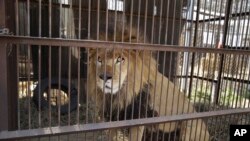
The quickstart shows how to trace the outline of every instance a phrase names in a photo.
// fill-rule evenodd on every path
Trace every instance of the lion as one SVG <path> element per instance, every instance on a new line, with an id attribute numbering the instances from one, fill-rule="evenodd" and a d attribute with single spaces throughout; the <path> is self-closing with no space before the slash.
<path id="1" fill-rule="evenodd" d="M 107 121 L 124 120 L 142 118 L 180 114 L 185 113 L 191 113 L 195 112 L 194 107 L 180 90 L 166 77 L 157 70 L 157 62 L 153 56 L 153 52 L 148 50 L 135 50 L 120 49 L 101 48 L 97 49 L 89 49 L 88 80 L 88 93 L 96 108 L 99 113 L 99 121 Z M 132 141 L 141 141 L 143 138 L 144 131 L 169 133 L 180 129 L 180 138 L 184 141 L 198 141 L 202 140 L 209 141 L 209 133 L 205 124 L 202 119 L 195 119 L 197 120 L 192 120 L 167 123 L 156 125 L 153 128 L 148 126 L 130 127 L 128 130 L 128 135 L 125 137 Z M 133 29 L 125 28 L 124 32 L 118 30 L 114 39 L 114 34 L 108 35 L 108 38 L 101 34 L 100 36 L 100 40 L 105 40 L 121 42 L 142 43 L 144 42 L 144 38 Z M 111 140 L 117 140 L 120 138 L 115 130 L 111 130 Z"/>

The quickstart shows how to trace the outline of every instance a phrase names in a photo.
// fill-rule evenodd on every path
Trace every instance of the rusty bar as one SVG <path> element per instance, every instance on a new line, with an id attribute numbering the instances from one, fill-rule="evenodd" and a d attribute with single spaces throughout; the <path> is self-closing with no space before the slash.
<path id="1" fill-rule="evenodd" d="M 218 82 L 216 87 L 215 98 L 215 104 L 218 104 L 220 90 L 221 80 L 223 67 L 225 55 L 224 57 L 223 53 L 220 57 L 221 61 L 220 59 L 220 63 L 218 77 Z M 228 2 L 227 5 L 225 22 L 224 29 L 223 33 L 224 33 L 223 37 L 222 41 L 223 39 L 222 43 L 223 47 L 225 47 L 227 34 L 228 33 L 228 29 L 229 23 L 228 25 L 230 13 L 232 2 L 233 1 L 226 1 Z"/>
<path id="2" fill-rule="evenodd" d="M 108 129 L 120 128 L 127 127 L 140 126 L 157 124 L 169 122 L 173 122 L 186 120 L 190 120 L 200 118 L 206 118 L 216 116 L 222 116 L 236 114 L 241 114 L 250 113 L 250 108 L 245 108 L 247 109 L 232 109 L 208 112 L 196 113 L 178 115 L 164 116 L 158 117 L 148 118 L 129 120 L 119 121 L 115 121 L 110 124 L 110 122 L 96 123 L 80 125 L 66 126 L 62 126 L 46 128 L 34 129 L 30 130 L 14 131 L 4 131 L 0 132 L 0 139 L 18 139 L 26 137 L 32 137 L 36 136 L 37 137 L 51 135 L 57 135 L 73 133 L 82 132 L 87 132 L 103 130 Z"/>
<path id="3" fill-rule="evenodd" d="M 141 43 L 130 43 L 110 42 L 103 41 L 85 40 L 68 39 L 48 38 L 29 37 L 21 36 L 16 36 L 0 35 L 0 41 L 4 43 L 22 44 L 43 45 L 60 46 L 66 46 L 64 47 L 71 46 L 89 48 L 97 48 L 95 47 L 102 48 L 108 48 L 106 49 L 116 48 L 144 50 L 161 51 L 165 51 L 186 52 L 194 52 L 213 53 L 217 53 L 222 54 L 226 53 L 231 54 L 235 54 L 250 55 L 250 51 L 248 50 L 236 50 L 238 51 L 227 49 L 220 49 L 210 48 L 192 47 L 188 48 L 184 46 L 170 45 L 147 44 Z"/>

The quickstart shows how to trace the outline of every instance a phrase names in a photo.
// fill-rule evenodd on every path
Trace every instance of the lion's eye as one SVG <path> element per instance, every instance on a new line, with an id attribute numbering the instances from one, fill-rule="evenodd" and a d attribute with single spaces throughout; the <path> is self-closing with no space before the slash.
<path id="1" fill-rule="evenodd" d="M 98 60 L 96 60 L 100 63 L 102 63 L 101 57 L 99 56 L 98 55 Z"/>
<path id="2" fill-rule="evenodd" d="M 119 63 L 125 60 L 124 58 L 119 56 L 117 59 L 117 63 Z"/>

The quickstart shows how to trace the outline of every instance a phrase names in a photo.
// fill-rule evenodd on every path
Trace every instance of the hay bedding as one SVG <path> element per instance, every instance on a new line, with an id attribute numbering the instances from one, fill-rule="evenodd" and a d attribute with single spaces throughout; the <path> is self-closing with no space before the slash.
<path id="1" fill-rule="evenodd" d="M 250 114 L 246 115 L 231 115 L 218 117 L 214 117 L 206 119 L 207 126 L 211 137 L 211 141 L 225 141 L 229 140 L 229 124 L 249 124 L 250 122 L 249 118 L 247 118 Z M 36 107 L 31 98 L 30 98 L 24 97 L 19 100 L 20 114 L 20 129 L 32 129 L 39 128 L 39 112 Z M 107 131 L 101 131 L 94 133 L 82 133 L 67 135 L 62 135 L 48 138 L 44 137 L 38 140 L 61 140 L 65 141 L 69 139 L 70 141 L 81 140 L 97 140 L 95 141 L 104 140 L 102 141 L 108 140 Z M 57 108 L 51 108 L 51 126 L 61 126 L 72 125 L 77 124 L 77 110 L 73 111 L 69 114 L 64 115 L 60 115 L 60 124 L 57 122 L 59 121 L 58 110 Z M 49 110 L 45 109 L 40 112 L 41 118 L 41 127 L 48 127 L 50 124 Z M 195 107 L 201 111 L 207 111 L 225 109 L 225 107 L 214 106 L 203 104 L 195 104 Z M 85 104 L 81 104 L 79 107 L 79 123 L 82 124 L 86 123 L 86 114 L 87 116 L 86 109 L 87 109 Z M 88 123 L 92 123 L 94 112 L 90 105 L 88 109 Z M 37 138 L 33 138 L 28 140 L 30 141 L 37 140 Z M 30 115 L 30 126 L 29 123 L 29 113 Z M 30 104 L 30 109 L 28 108 Z"/>

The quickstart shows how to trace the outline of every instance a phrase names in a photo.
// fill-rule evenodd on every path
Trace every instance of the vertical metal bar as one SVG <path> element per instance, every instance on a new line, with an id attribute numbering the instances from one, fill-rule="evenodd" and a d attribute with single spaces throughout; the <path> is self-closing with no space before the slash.
<path id="1" fill-rule="evenodd" d="M 209 14 L 208 18 L 209 20 L 208 21 L 207 32 L 209 35 L 210 28 L 210 24 L 211 20 L 210 22 L 211 15 L 212 9 L 211 11 L 212 7 L 211 8 L 212 4 L 212 1 L 208 1 L 210 2 L 209 4 L 210 6 L 209 7 L 210 11 L 209 9 Z M 207 47 L 208 44 L 208 36 L 207 34 L 206 45 Z M 213 40 L 213 34 L 212 36 L 212 42 Z M 215 11 L 214 13 L 216 13 Z M 211 42 L 210 44 L 212 44 Z"/>
<path id="2" fill-rule="evenodd" d="M 149 84 L 150 80 L 150 73 L 151 63 L 152 55 L 152 51 L 149 51 L 150 56 L 149 59 L 150 60 L 146 60 L 144 61 L 148 61 L 149 65 L 148 64 L 148 68 L 145 69 L 148 69 L 149 73 L 148 71 L 148 75 L 147 78 L 148 76 L 147 81 Z M 147 105 L 148 105 L 150 101 L 149 98 L 150 89 L 150 85 L 148 85 L 147 88 L 147 92 L 146 96 L 147 94 L 146 105 Z M 147 108 L 149 107 L 147 106 L 145 111 L 146 115 L 145 116 L 147 119 L 148 115 L 148 110 L 151 110 Z M 144 136 L 146 136 L 146 132 L 144 132 Z M 146 140 L 144 137 L 144 141 Z"/>
<path id="3" fill-rule="evenodd" d="M 80 122 L 79 115 L 80 117 L 80 111 L 79 107 L 80 101 L 80 93 L 81 95 L 80 91 L 82 90 L 80 88 L 81 84 L 80 86 L 81 80 L 80 82 L 81 76 L 80 74 L 81 70 L 81 56 L 80 58 L 81 54 L 81 49 L 82 48 L 78 47 L 78 76 L 77 81 L 78 79 L 77 85 L 78 83 L 77 88 L 78 88 L 77 91 L 78 91 L 77 96 L 77 124 L 81 123 Z M 80 41 L 81 37 L 81 12 L 82 12 L 81 10 L 82 0 L 79 0 L 79 15 L 78 19 L 79 17 L 78 30 L 79 28 L 78 33 L 78 38 Z"/>
<path id="4" fill-rule="evenodd" d="M 100 0 L 97 0 L 97 30 L 96 28 L 97 32 L 97 40 L 99 40 L 99 36 L 100 24 Z"/>
<path id="5" fill-rule="evenodd" d="M 90 62 L 89 61 L 90 54 L 90 50 L 88 47 L 86 50 L 85 48 L 87 55 L 87 63 L 86 61 L 88 68 L 87 66 L 86 75 L 87 73 L 86 82 L 86 110 L 85 115 L 86 113 L 85 122 L 87 125 L 88 121 L 88 114 L 89 110 L 88 112 L 89 100 L 88 101 L 89 97 L 89 66 Z M 85 133 L 85 140 L 87 140 L 87 136 Z M 88 16 L 90 16 L 90 11 L 89 11 L 88 12 Z M 89 23 L 91 22 L 88 22 L 88 30 L 89 28 Z M 88 38 L 89 40 L 89 35 Z M 90 0 L 89 1 L 90 3 Z M 88 9 L 89 10 L 89 7 Z M 89 17 L 88 18 L 89 20 Z M 89 33 L 89 30 L 88 31 Z"/>
<path id="6" fill-rule="evenodd" d="M 217 35 L 217 40 L 215 40 L 215 42 L 214 46 L 216 47 L 217 43 L 219 46 L 219 42 L 220 38 L 219 40 L 220 31 L 219 26 L 218 26 L 218 30 L 215 31 L 215 27 L 217 28 L 215 25 L 216 21 L 214 19 L 213 24 L 212 34 L 212 38 L 211 45 L 213 42 Z M 212 67 L 212 77 L 211 77 L 213 80 L 216 79 L 215 76 L 217 58 L 217 54 L 213 53 L 215 54 L 212 54 L 213 60 L 211 61 L 213 61 L 211 65 Z M 205 92 L 206 94 L 207 92 L 210 93 L 209 98 L 210 96 L 208 106 L 209 108 L 211 105 L 212 99 L 211 99 L 213 96 L 213 84 L 216 82 L 211 82 L 211 86 L 209 87 L 210 88 L 206 87 L 211 90 L 207 91 L 207 88 Z M 219 6 L 220 9 L 220 5 L 217 4 L 219 4 L 217 0 L 216 1 L 215 6 L 215 10 L 213 11 L 215 11 L 213 16 L 216 17 L 216 13 Z M 219 23 L 218 25 L 221 25 L 220 24 L 220 20 Z M 211 9 L 211 5 L 212 5 L 211 3 L 210 7 Z M 221 13 L 220 11 L 220 15 L 221 17 Z M 215 33 L 218 32 L 217 34 Z"/>
<path id="7" fill-rule="evenodd" d="M 31 57 L 30 50 L 31 52 L 30 47 L 30 45 L 28 45 L 28 67 L 27 65 L 28 72 L 27 77 L 28 75 L 28 85 L 27 89 L 28 95 L 28 101 L 29 105 L 28 103 L 29 106 L 28 111 L 29 109 L 28 116 L 29 116 L 28 120 L 29 126 L 29 130 L 31 127 L 31 97 L 30 84 L 31 86 L 30 75 L 31 70 L 30 65 Z M 26 27 L 27 31 L 27 36 L 30 36 L 30 2 L 31 1 L 27 0 L 27 29 Z"/>
<path id="8" fill-rule="evenodd" d="M 89 78 L 90 80 L 88 73 L 89 75 L 89 68 L 88 66 L 87 69 L 87 82 L 86 86 L 87 84 L 86 89 L 86 117 L 85 121 L 86 119 L 85 123 L 87 124 L 89 119 L 88 118 L 89 110 L 88 112 L 89 108 L 88 110 L 89 103 L 89 99 L 88 101 L 89 97 L 89 87 L 88 89 L 89 83 Z M 88 47 L 87 49 L 87 53 L 88 55 L 87 60 L 87 64 L 89 67 L 90 60 L 89 62 L 89 57 L 90 51 Z M 86 139 L 86 136 L 85 137 Z"/>
<path id="9" fill-rule="evenodd" d="M 144 18 L 145 16 L 144 21 L 144 43 L 148 42 L 147 39 L 146 32 L 147 34 L 147 13 L 148 9 L 147 11 L 148 7 L 148 0 L 146 0 L 145 5 L 145 13 Z"/>
<path id="10" fill-rule="evenodd" d="M 120 90 L 122 86 L 121 85 L 121 77 L 122 67 L 123 69 L 122 65 L 119 65 L 119 82 L 118 87 Z M 120 106 L 118 106 L 118 110 L 117 114 L 118 112 L 117 116 L 117 120 L 119 120 L 120 116 L 119 118 L 120 113 L 119 115 L 120 111 Z M 118 101 L 122 100 L 120 98 L 121 93 L 119 90 L 118 97 Z M 121 49 L 121 56 L 120 56 L 122 59 L 123 55 L 123 49 Z M 120 103 L 120 102 L 119 101 L 119 103 Z M 126 112 L 126 111 L 125 110 L 125 112 Z"/>
<path id="11" fill-rule="evenodd" d="M 78 39 L 81 39 L 81 22 L 82 18 L 81 20 L 82 16 L 82 11 L 81 6 L 82 8 L 81 4 L 82 6 L 82 0 L 79 0 L 79 12 L 78 10 L 79 14 L 78 20 L 79 18 L 78 27 Z M 80 52 L 80 49 L 79 50 Z"/>
<path id="12" fill-rule="evenodd" d="M 245 55 L 238 55 L 239 60 L 238 58 L 237 64 L 238 64 L 240 68 L 236 70 L 239 72 L 236 72 L 236 77 L 237 79 L 239 75 L 239 80 L 238 93 L 236 95 L 236 102 L 235 104 L 237 108 L 238 104 L 238 100 L 240 103 L 239 103 L 241 108 L 242 104 L 242 101 L 241 103 L 243 95 L 239 95 L 239 93 L 242 93 L 243 85 L 242 80 L 243 82 L 244 77 L 244 72 L 246 72 L 242 70 L 244 70 L 244 61 Z M 241 33 L 242 38 L 244 33 L 241 32 L 244 31 L 245 25 L 245 20 L 241 28 L 241 24 L 238 24 L 238 28 L 237 26 L 238 32 L 235 34 L 239 35 L 239 36 L 236 37 L 236 41 L 238 44 L 239 40 L 238 42 L 239 39 L 240 41 L 239 45 L 237 44 L 235 50 L 236 48 L 236 51 L 238 46 L 242 47 L 243 46 L 242 43 L 243 42 L 241 38 L 240 40 L 239 37 Z M 242 14 L 240 14 L 238 18 L 238 23 L 242 22 L 241 21 L 241 19 L 244 19 Z M 241 1 L 240 8 L 240 13 L 242 13 L 243 7 L 242 9 L 243 5 L 243 1 Z M 243 30 L 241 31 L 239 30 Z M 241 49 L 240 47 L 239 49 Z M 243 73 L 241 73 L 242 71 Z"/>
<path id="13" fill-rule="evenodd" d="M 91 27 L 91 0 L 88 0 L 88 39 L 90 39 L 91 29 L 90 31 Z"/>
<path id="14" fill-rule="evenodd" d="M 49 86 L 48 90 L 49 106 L 49 127 L 51 127 L 51 118 L 52 120 L 51 115 L 51 46 L 49 46 L 49 69 L 48 67 L 49 71 L 49 75 L 48 73 L 49 77 Z M 49 0 L 49 38 L 53 37 L 52 36 L 52 14 L 51 16 L 52 12 L 52 0 Z"/>
<path id="15" fill-rule="evenodd" d="M 41 47 L 39 44 L 38 51 L 38 93 L 39 97 L 38 100 L 39 98 L 38 109 L 39 109 L 38 112 L 38 124 L 40 129 L 41 125 Z M 38 28 L 39 31 L 38 36 L 41 37 L 41 31 L 42 33 L 41 29 L 42 15 L 41 17 L 42 10 L 41 6 L 42 8 L 41 0 L 39 0 L 39 15 L 38 20 L 39 24 L 38 26 L 39 30 Z"/>
<path id="16" fill-rule="evenodd" d="M 143 79 L 142 80 L 143 76 L 144 64 L 144 51 L 143 49 L 140 53 L 139 51 L 139 56 L 141 52 L 142 54 L 142 67 L 141 65 L 142 69 L 141 68 L 142 72 L 141 70 L 141 75 L 140 78 L 141 76 L 140 81 L 140 90 L 142 90 L 144 86 L 143 85 L 142 81 Z M 139 96 L 139 113 L 138 118 L 141 118 L 141 103 L 142 95 L 142 91 L 140 91 Z"/>
<path id="17" fill-rule="evenodd" d="M 155 25 L 154 26 L 155 22 L 154 19 L 155 21 L 155 17 L 154 13 L 155 15 L 154 11 L 155 13 L 154 7 L 155 9 L 155 0 L 153 0 L 153 8 L 152 12 L 153 10 L 152 17 L 152 21 L 151 34 L 151 41 L 149 42 L 154 43 L 154 27 Z"/>
<path id="18" fill-rule="evenodd" d="M 249 25 L 250 16 L 248 14 L 248 20 L 246 21 L 247 16 L 247 14 L 245 14 L 244 17 L 245 20 L 243 26 L 245 28 L 246 25 L 246 30 L 244 43 L 243 42 L 244 46 L 243 44 L 245 50 L 247 49 L 247 45 L 246 41 L 247 42 L 246 38 L 248 37 Z M 245 65 L 245 69 L 243 75 L 245 80 L 246 78 L 247 80 L 247 75 L 249 75 L 249 73 L 247 73 L 247 70 L 249 66 L 247 62 L 249 62 L 249 56 L 245 55 L 244 54 L 244 58 L 247 58 L 243 60 L 245 61 L 248 60 Z M 250 106 L 246 106 L 247 100 L 246 98 L 245 98 L 244 102 L 243 107 L 246 108 L 244 107 L 248 107 Z M 248 90 L 248 85 L 246 85 L 244 89 Z M 246 5 L 250 4 L 248 2 L 250 1 L 247 1 L 246 4 Z M 245 8 L 245 11 L 247 11 L 247 5 Z M 243 35 L 244 33 L 244 29 L 241 31 L 243 31 Z M 247 23 L 245 26 L 245 21 L 246 23 L 247 21 Z M 245 96 L 246 97 L 247 93 L 246 92 Z"/>
<path id="19" fill-rule="evenodd" d="M 220 62 L 218 76 L 218 82 L 216 87 L 215 98 L 215 104 L 218 104 L 219 100 L 218 102 L 219 96 L 221 83 L 222 73 L 224 61 L 224 57 L 223 53 L 220 57 Z M 225 22 L 224 29 L 223 33 L 224 33 L 222 41 L 223 48 L 225 47 L 227 34 L 228 32 L 228 26 L 229 26 L 228 24 L 230 13 L 232 2 L 233 1 L 227 1 L 226 11 Z"/>
<path id="20" fill-rule="evenodd" d="M 151 83 L 154 83 L 154 89 L 153 87 L 154 91 L 154 93 L 153 91 L 154 95 L 153 100 L 151 101 L 155 102 L 156 92 L 157 87 L 156 89 L 157 80 L 158 68 L 158 64 L 155 65 L 157 66 L 153 66 L 151 67 L 155 67 L 157 71 L 156 71 L 154 75 L 155 75 L 154 78 L 155 76 L 154 82 Z M 156 62 L 159 62 L 159 51 L 157 51 L 157 57 Z M 151 129 L 151 133 L 150 137 L 151 135 L 151 141 L 153 136 L 153 132 Z M 152 109 L 155 109 L 155 103 L 153 103 L 153 105 Z M 152 117 L 156 116 L 154 114 L 153 113 Z"/>
<path id="21" fill-rule="evenodd" d="M 16 35 L 19 35 L 19 0 L 15 0 L 15 20 L 16 26 L 15 24 L 16 30 Z"/>
<path id="22" fill-rule="evenodd" d="M 126 98 L 125 102 L 126 100 L 125 104 L 125 108 L 124 112 L 125 110 L 124 116 L 124 120 L 126 120 L 127 114 L 127 108 L 128 104 L 127 106 L 128 101 L 127 103 L 129 93 L 128 95 L 128 85 L 126 85 Z M 130 67 L 130 62 L 131 58 L 130 54 L 130 50 L 128 50 L 128 59 L 127 72 L 129 71 Z M 127 75 L 126 78 L 128 80 L 130 80 L 129 75 Z"/>
<path id="23" fill-rule="evenodd" d="M 192 97 L 191 96 L 192 90 L 193 77 L 195 61 L 195 53 L 193 53 L 192 56 L 191 66 L 190 79 L 189 87 L 188 98 Z M 196 21 L 194 35 L 194 39 L 193 46 L 196 46 L 197 42 L 196 42 L 198 31 L 198 24 L 200 9 L 200 1 L 198 0 L 197 3 Z"/>
<path id="24" fill-rule="evenodd" d="M 16 59 L 17 65 L 17 90 L 18 94 L 17 107 L 17 113 L 18 111 L 17 115 L 18 123 L 17 122 L 18 128 L 19 131 L 21 129 L 20 116 L 20 108 L 21 110 L 20 106 L 19 93 L 20 90 L 19 85 L 20 82 L 19 79 L 20 72 L 18 71 L 20 71 L 18 65 L 20 61 L 20 52 L 19 54 L 20 46 L 18 45 L 16 45 L 17 49 L 16 47 L 17 61 Z M 15 0 L 15 21 L 16 35 L 19 35 L 19 1 L 17 0 Z"/>
<path id="25" fill-rule="evenodd" d="M 115 0 L 115 13 L 114 26 L 114 33 L 113 37 L 114 35 L 113 40 L 116 41 L 116 37 L 117 33 L 116 34 L 117 22 L 118 22 L 117 19 L 117 2 L 119 1 Z"/>
<path id="26" fill-rule="evenodd" d="M 169 25 L 168 27 L 169 18 L 169 14 L 170 4 L 170 0 L 168 0 L 167 3 L 167 13 L 165 22 L 166 24 L 165 37 L 165 41 L 164 41 L 166 45 L 168 42 L 168 31 Z"/>
<path id="27" fill-rule="evenodd" d="M 163 91 L 162 92 L 164 85 L 163 87 L 163 83 L 164 79 L 163 80 L 165 72 L 166 57 L 166 51 L 164 51 L 163 62 L 163 68 L 161 82 L 160 90 L 161 88 L 160 95 L 160 104 L 159 105 L 162 105 L 161 103 L 162 101 L 161 102 L 162 97 Z M 157 136 L 156 140 L 158 140 L 159 136 L 159 129 L 157 132 Z M 162 107 L 161 106 L 159 108 L 159 110 L 160 112 Z M 163 135 L 163 140 L 164 138 L 164 133 Z M 160 44 L 160 39 L 159 42 Z M 165 123 L 164 126 L 165 128 Z M 165 92 L 164 94 L 166 94 Z"/>
<path id="28" fill-rule="evenodd" d="M 163 58 L 163 67 L 162 74 L 165 74 L 165 70 L 166 66 L 165 68 L 166 64 L 166 51 L 164 51 Z M 168 93 L 163 93 L 162 91 L 163 85 L 161 87 L 161 93 L 160 98 L 162 96 L 162 92 L 164 95 L 167 95 L 166 97 L 166 101 L 167 101 L 168 95 Z M 162 137 L 162 139 L 165 139 L 165 134 L 163 134 Z M 162 80 L 161 81 L 163 82 L 164 75 L 162 75 Z M 165 129 L 165 125 L 164 123 L 163 129 Z M 161 109 L 158 110 L 161 111 Z M 166 113 L 164 114 L 167 115 Z M 166 110 L 164 111 L 166 112 Z"/>
<path id="29" fill-rule="evenodd" d="M 62 61 L 62 48 L 63 47 L 59 46 L 58 53 L 59 54 L 58 57 L 58 69 L 59 67 L 58 72 L 59 70 L 58 75 L 58 91 L 61 93 L 61 77 Z M 62 14 L 63 16 L 62 9 L 62 0 L 60 0 L 59 16 L 59 36 L 61 39 L 63 34 L 65 34 L 61 32 L 64 32 L 62 25 L 63 21 L 62 20 Z M 61 94 L 60 95 L 59 93 L 58 100 L 59 98 L 58 114 L 58 126 L 62 125 L 61 124 L 61 103 L 62 105 L 61 100 Z"/>
<path id="30" fill-rule="evenodd" d="M 105 23 L 106 21 L 105 34 L 105 41 L 109 40 L 108 39 L 108 30 L 109 16 L 109 10 L 107 5 L 106 10 L 106 18 Z M 108 2 L 107 0 L 107 4 L 108 6 Z"/>
<path id="31" fill-rule="evenodd" d="M 161 32 L 162 26 L 162 14 L 163 4 L 163 0 L 161 0 L 160 3 L 160 14 L 159 23 L 159 27 L 158 40 L 158 44 L 160 44 L 161 40 L 161 34 L 162 30 Z M 163 74 L 164 74 L 164 73 L 163 72 Z"/>
<path id="32" fill-rule="evenodd" d="M 172 33 L 171 41 L 172 46 L 174 43 L 174 36 L 175 28 L 175 24 L 176 16 L 175 18 L 176 14 L 176 1 L 174 1 L 174 5 L 173 12 L 174 10 L 173 15 L 172 28 L 172 32 L 171 35 Z"/>
<path id="33" fill-rule="evenodd" d="M 106 64 L 107 66 L 107 60 L 106 62 L 107 58 L 107 50 L 105 47 L 105 51 L 104 62 L 104 73 L 106 74 L 107 73 L 107 69 Z M 105 94 L 103 97 L 103 101 L 104 105 L 103 107 L 102 118 L 106 117 L 105 116 L 105 110 L 106 102 L 105 104 L 106 98 Z M 103 84 L 103 91 L 105 91 L 105 81 Z M 100 119 L 103 120 L 105 119 Z"/>
<path id="34" fill-rule="evenodd" d="M 70 105 L 71 105 L 70 101 L 71 97 L 70 95 L 71 91 L 71 48 L 69 47 L 68 49 L 69 53 L 68 60 L 69 64 L 68 65 L 68 87 L 69 85 L 68 92 L 68 125 L 70 125 L 71 117 L 70 111 L 71 107 Z"/>
<path id="35" fill-rule="evenodd" d="M 97 85 L 95 85 L 95 98 L 94 107 L 97 107 L 97 96 L 98 98 L 97 93 Z M 98 61 L 99 57 L 98 48 L 96 48 L 96 62 Z M 99 116 L 95 114 L 99 112 L 97 111 L 95 111 L 94 114 L 94 123 L 97 122 L 96 117 Z M 98 67 L 96 63 L 96 68 L 95 73 L 96 76 L 94 77 L 98 78 Z M 95 79 L 95 83 L 97 84 L 97 79 Z M 106 61 L 107 60 L 103 60 L 102 62 Z"/>
<path id="36" fill-rule="evenodd" d="M 137 44 L 139 41 L 140 32 L 139 34 L 140 30 L 139 32 L 140 29 L 140 18 L 141 4 L 141 0 L 139 0 L 138 7 L 138 11 L 137 24 L 137 35 L 136 33 L 137 37 Z"/>
<path id="37" fill-rule="evenodd" d="M 247 25 L 246 30 L 246 31 L 245 38 L 246 38 L 250 35 L 248 33 L 250 30 L 249 29 L 250 15 L 248 14 L 246 14 L 244 15 L 248 17 L 246 27 Z M 244 48 L 246 51 L 247 47 L 247 40 L 245 40 L 244 45 L 245 43 L 245 48 Z M 249 2 L 248 0 L 246 3 L 246 5 L 250 5 L 249 4 L 248 2 Z M 247 11 L 247 6 L 246 7 L 245 11 Z M 244 21 L 244 23 L 245 23 L 245 22 Z M 243 29 L 243 31 L 244 31 L 244 30 Z"/>
<path id="38" fill-rule="evenodd" d="M 111 97 L 110 102 L 111 100 L 110 105 L 111 103 L 110 108 L 110 117 L 109 121 L 112 121 L 112 117 L 113 113 L 112 115 L 113 110 L 112 112 L 113 106 L 113 94 L 114 96 L 113 91 L 114 93 L 113 89 L 114 85 L 113 87 L 113 82 L 114 82 L 112 78 L 111 81 L 111 85 L 112 83 L 111 88 L 111 95 L 110 99 Z M 112 76 L 114 76 L 114 68 L 115 66 L 114 61 L 112 61 L 112 68 L 111 66 L 112 70 L 111 74 L 112 72 Z M 115 49 L 112 49 L 112 60 L 116 60 L 115 59 Z M 106 59 L 105 61 L 107 61 Z"/>
<path id="39" fill-rule="evenodd" d="M 71 102 L 70 98 L 71 100 L 71 94 L 70 96 L 71 90 L 71 59 L 72 61 L 71 57 L 72 47 L 69 47 L 68 49 L 69 51 L 68 55 L 69 53 L 68 60 L 69 64 L 68 65 L 68 87 L 69 85 L 68 92 L 68 125 L 71 125 L 70 120 L 71 122 L 71 116 L 70 112 L 71 106 Z M 72 6 L 72 0 L 70 0 L 70 3 L 69 1 L 70 7 L 68 13 L 68 18 L 69 20 L 71 15 L 70 12 L 72 9 L 73 11 Z M 72 32 L 72 29 L 70 29 L 70 32 Z M 72 27 L 71 25 L 70 27 Z"/>
<path id="40" fill-rule="evenodd" d="M 130 28 L 129 33 L 129 42 L 131 42 L 131 38 L 132 32 L 131 33 L 133 21 L 133 7 L 134 1 L 132 0 L 131 4 L 130 13 L 130 19 L 129 30 Z"/>
<path id="41" fill-rule="evenodd" d="M 126 23 L 125 23 L 125 19 L 126 19 L 125 15 L 126 1 L 127 0 L 123 0 L 123 6 L 122 19 L 123 19 L 122 22 L 122 35 L 121 39 L 122 37 L 122 42 L 124 42 L 124 32 L 125 24 L 128 24 Z"/>

